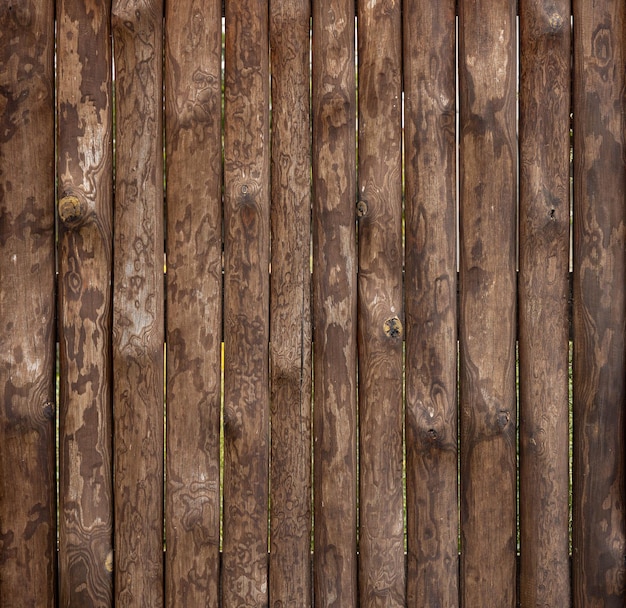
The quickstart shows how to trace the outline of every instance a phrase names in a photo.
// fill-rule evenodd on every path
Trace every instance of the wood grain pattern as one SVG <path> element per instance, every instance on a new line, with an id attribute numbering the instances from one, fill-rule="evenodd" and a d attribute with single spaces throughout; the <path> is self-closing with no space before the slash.
<path id="1" fill-rule="evenodd" d="M 272 3 L 270 18 L 270 36 L 272 72 L 272 201 L 271 220 L 272 230 L 270 340 L 271 386 L 271 522 L 269 595 L 273 607 L 300 606 L 306 608 L 311 605 L 311 381 L 310 247 L 311 213 L 309 98 L 310 75 L 309 52 L 310 0 L 281 0 Z"/>
<path id="2" fill-rule="evenodd" d="M 9 608 L 54 607 L 56 566 L 55 458 L 54 318 L 55 314 L 54 219 L 54 3 L 29 0 L 19 3 L 3 0 L 0 4 L 0 462 L 0 605 Z"/>
<path id="3" fill-rule="evenodd" d="M 269 408 L 269 277 L 270 233 L 269 172 L 269 53 L 267 4 L 261 0 L 246 2 L 226 1 L 224 176 L 224 356 L 224 529 L 222 582 L 223 606 L 227 608 L 245 605 L 266 606 L 268 599 L 268 554 Z"/>
<path id="4" fill-rule="evenodd" d="M 160 608 L 163 604 L 163 348 L 164 344 L 163 313 L 163 221 L 162 78 L 162 3 L 157 0 L 114 0 L 112 10 L 112 29 L 114 37 L 116 92 L 116 148 L 113 345 L 115 450 L 115 606 Z"/>
<path id="5" fill-rule="evenodd" d="M 356 195 L 355 154 L 356 125 L 354 33 L 355 6 L 353 0 L 313 1 L 312 123 L 313 127 L 313 257 L 314 370 L 314 597 L 316 606 L 349 608 L 357 605 L 356 523 L 356 316 L 357 312 L 355 199 Z"/>
<path id="6" fill-rule="evenodd" d="M 220 446 L 222 283 L 221 160 L 221 5 L 219 1 L 186 0 L 166 4 L 166 126 L 167 191 L 167 396 L 166 581 L 166 606 L 218 606 L 220 521 Z"/>
<path id="7" fill-rule="evenodd" d="M 57 6 L 58 40 L 57 66 L 59 75 L 57 89 L 58 118 L 59 308 L 60 399 L 59 502 L 59 601 L 61 606 L 113 606 L 113 522 L 111 386 L 112 169 L 112 131 L 110 2 L 97 2 L 88 9 L 83 3 L 63 0 Z"/>
<path id="8" fill-rule="evenodd" d="M 456 192 L 455 107 L 455 2 L 449 1 L 436 3 L 419 0 L 410 3 L 404 14 L 405 146 L 406 166 L 406 268 L 405 292 L 407 324 L 406 363 L 407 525 L 408 539 L 408 606 L 458 607 L 457 407 Z"/>
<path id="9" fill-rule="evenodd" d="M 524 0 L 520 4 L 521 66 L 520 99 L 519 340 L 520 446 L 520 598 L 522 606 L 570 606 L 570 586 L 568 532 L 569 520 L 568 375 L 569 327 L 567 313 L 569 257 L 570 73 L 570 2 L 566 1 L 548 3 L 535 0 Z"/>
<path id="10" fill-rule="evenodd" d="M 516 291 L 516 155 L 515 109 L 516 99 L 516 3 L 503 0 L 468 0 L 460 5 L 460 32 L 459 65 L 461 125 L 460 283 L 461 287 L 460 319 L 461 525 L 461 592 L 463 605 L 504 608 L 516 606 L 516 400 L 515 373 Z"/>
<path id="11" fill-rule="evenodd" d="M 624 429 L 626 401 L 626 284 L 626 210 L 624 199 L 626 188 L 626 133 L 624 127 L 626 100 L 626 5 L 621 1 L 606 0 L 590 3 L 577 0 L 573 3 L 574 19 L 574 299 L 574 464 L 573 497 L 573 606 L 616 607 L 626 604 L 625 438 Z"/>
<path id="12" fill-rule="evenodd" d="M 364 1 L 358 1 L 359 134 L 358 145 L 358 256 L 359 272 L 358 277 L 359 455 L 359 605 L 364 607 L 405 606 L 405 579 L 402 450 L 403 417 L 402 396 L 403 305 L 402 298 L 402 188 L 401 176 L 402 48 L 400 1 Z"/>

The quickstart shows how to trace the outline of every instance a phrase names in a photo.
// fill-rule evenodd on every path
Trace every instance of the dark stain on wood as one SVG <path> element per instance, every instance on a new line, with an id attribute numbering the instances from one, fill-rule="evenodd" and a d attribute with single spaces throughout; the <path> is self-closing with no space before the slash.
<path id="1" fill-rule="evenodd" d="M 568 536 L 569 517 L 568 414 L 568 323 L 569 261 L 570 67 L 570 2 L 545 3 L 531 0 L 520 4 L 521 65 L 520 84 L 520 159 L 519 284 L 520 486 L 520 600 L 523 605 L 544 605 L 569 607 L 570 603 L 570 578 Z"/>
<path id="2" fill-rule="evenodd" d="M 387 606 L 404 607 L 406 592 L 402 466 L 402 377 L 403 315 L 402 264 L 402 173 L 401 169 L 402 81 L 401 8 L 399 1 L 361 1 L 357 5 L 359 75 L 358 190 L 358 298 L 359 440 L 359 604 L 364 607 Z"/>
<path id="3" fill-rule="evenodd" d="M 58 105 L 59 113 L 58 180 L 61 193 L 57 207 L 60 221 L 58 253 L 59 267 L 60 437 L 59 553 L 60 601 L 62 605 L 100 606 L 113 604 L 113 575 L 112 571 L 113 535 L 111 372 L 112 172 L 112 111 L 110 21 L 110 2 L 102 2 L 88 13 L 85 7 L 64 0 L 57 5 L 58 39 Z"/>
<path id="4" fill-rule="evenodd" d="M 168 608 L 217 604 L 219 593 L 220 491 L 220 436 L 222 292 L 221 151 L 221 5 L 219 1 L 184 0 L 166 3 L 165 40 L 167 199 L 167 417 L 166 559 L 165 602 Z"/>
<path id="5" fill-rule="evenodd" d="M 284 0 L 273 3 L 270 15 L 270 37 L 272 72 L 272 207 L 271 212 L 272 250 L 270 341 L 271 381 L 271 544 L 269 578 L 269 595 L 273 607 L 296 605 L 310 608 L 312 601 L 310 556 L 311 530 L 311 383 L 310 234 L 311 228 L 309 94 L 310 73 L 309 54 L 310 2 L 306 0 Z"/>
<path id="6" fill-rule="evenodd" d="M 626 208 L 623 201 L 626 188 L 626 132 L 624 128 L 624 105 L 626 86 L 626 6 L 621 2 L 598 2 L 591 4 L 576 0 L 573 5 L 574 23 L 574 94 L 573 101 L 575 154 L 574 159 L 574 270 L 573 275 L 574 389 L 573 568 L 573 605 L 623 606 L 626 600 L 625 457 L 624 411 L 626 403 L 626 301 Z"/>
<path id="7" fill-rule="evenodd" d="M 516 392 L 515 379 L 516 291 L 516 69 L 516 8 L 514 2 L 465 2 L 460 7 L 459 73 L 461 130 L 460 139 L 460 247 L 460 389 L 461 463 L 461 604 L 514 608 L 516 601 Z"/>
<path id="8" fill-rule="evenodd" d="M 226 2 L 224 161 L 224 511 L 222 594 L 224 606 L 240 606 L 251 602 L 256 605 L 266 605 L 268 601 L 268 563 L 269 422 L 269 302 L 270 225 L 269 46 L 267 5 L 261 2 L 241 3 L 234 1 Z"/>
<path id="9" fill-rule="evenodd" d="M 312 123 L 313 127 L 313 283 L 314 347 L 314 501 L 315 517 L 314 594 L 317 602 L 327 606 L 348 608 L 357 606 L 356 523 L 356 424 L 357 291 L 356 276 L 357 266 L 355 218 L 356 184 L 355 166 L 356 108 L 354 40 L 354 22 L 355 6 L 352 0 L 334 0 L 327 2 L 313 1 Z"/>
<path id="10" fill-rule="evenodd" d="M 459 606 L 457 479 L 457 409 L 456 386 L 457 355 L 456 190 L 455 125 L 455 2 L 414 1 L 404 13 L 404 46 L 406 214 L 405 291 L 406 321 L 406 380 L 407 542 L 408 546 L 407 591 L 408 605 Z"/>
<path id="11" fill-rule="evenodd" d="M 19 3 L 3 0 L 0 5 L 0 442 L 2 453 L 0 460 L 0 602 L 8 608 L 28 606 L 54 607 L 56 588 L 55 426 L 54 420 L 55 376 L 54 135 L 54 3 L 27 1 Z"/>
<path id="12" fill-rule="evenodd" d="M 115 605 L 162 607 L 163 603 L 163 416 L 164 394 L 163 360 L 164 330 L 163 305 L 163 216 L 162 83 L 162 26 L 163 4 L 158 0 L 114 0 L 112 7 L 112 29 L 115 53 L 116 109 L 116 160 L 113 295 L 113 407 L 115 431 Z"/>

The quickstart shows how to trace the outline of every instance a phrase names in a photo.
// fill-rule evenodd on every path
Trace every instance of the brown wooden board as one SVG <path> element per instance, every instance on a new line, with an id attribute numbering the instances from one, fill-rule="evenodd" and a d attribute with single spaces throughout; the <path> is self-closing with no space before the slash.
<path id="1" fill-rule="evenodd" d="M 269 52 L 267 3 L 260 0 L 246 2 L 231 0 L 226 2 L 224 177 L 224 356 L 224 525 L 222 582 L 223 604 L 225 608 L 253 605 L 266 605 L 268 598 L 268 555 L 269 405 L 269 270 L 270 236 L 269 171 Z"/>
<path id="2" fill-rule="evenodd" d="M 115 606 L 144 606 L 158 608 L 163 605 L 163 419 L 164 393 L 163 353 L 164 343 L 163 314 L 163 207 L 162 92 L 162 3 L 157 0 L 114 0 L 113 5 L 112 31 L 114 36 L 116 103 L 116 149 L 113 337 L 115 455 Z"/>
<path id="3" fill-rule="evenodd" d="M 356 129 L 355 58 L 354 54 L 355 8 L 353 0 L 313 0 L 312 120 L 313 132 L 313 300 L 314 334 L 314 594 L 316 606 L 349 608 L 357 605 L 356 513 L 356 363 L 357 267 L 355 214 L 356 200 L 355 149 Z"/>
<path id="4" fill-rule="evenodd" d="M 574 261 L 573 284 L 574 308 L 574 464 L 573 493 L 573 606 L 617 607 L 626 605 L 626 555 L 624 410 L 626 406 L 626 364 L 625 359 L 626 295 L 626 205 L 626 133 L 624 128 L 626 79 L 626 5 L 620 0 L 599 0 L 593 3 L 577 0 L 573 3 L 574 21 Z"/>
<path id="5" fill-rule="evenodd" d="M 59 232 L 58 253 L 59 285 L 60 427 L 59 452 L 59 601 L 62 606 L 111 606 L 113 601 L 113 532 L 111 374 L 112 182 L 112 103 L 111 80 L 110 1 L 99 2 L 88 8 L 81 2 L 63 0 L 57 4 L 58 194 Z"/>
<path id="6" fill-rule="evenodd" d="M 458 586 L 457 343 L 457 256 L 456 201 L 455 2 L 414 0 L 408 4 L 404 19 L 406 266 L 405 293 L 407 329 L 406 346 L 406 442 L 407 468 L 408 606 L 458 606 Z"/>
<path id="7" fill-rule="evenodd" d="M 4 607 L 53 607 L 55 600 L 56 552 L 55 459 L 55 376 L 54 155 L 54 1 L 18 3 L 2 0 L 0 4 L 0 604 Z"/>
<path id="8" fill-rule="evenodd" d="M 309 48 L 310 16 L 310 0 L 279 0 L 272 3 L 270 15 L 270 36 L 272 72 L 272 196 L 271 223 L 272 227 L 271 320 L 270 350 L 271 364 L 271 528 L 269 592 L 273 606 L 301 606 L 305 608 L 311 606 L 311 380 L 310 248 L 311 210 L 309 98 L 310 76 Z"/>
<path id="9" fill-rule="evenodd" d="M 359 606 L 405 606 L 404 514 L 403 509 L 403 382 L 402 365 L 404 330 L 402 275 L 402 159 L 401 155 L 402 77 L 402 28 L 399 2 L 358 0 L 358 99 L 359 103 L 358 176 L 358 274 L 359 464 Z"/>
<path id="10" fill-rule="evenodd" d="M 519 383 L 520 405 L 520 597 L 522 606 L 560 606 L 567 608 L 570 604 L 569 544 L 569 487 L 568 379 L 569 325 L 568 321 L 570 193 L 570 0 L 549 4 L 536 0 L 523 0 L 520 4 L 521 65 L 520 88 L 520 202 L 519 241 Z"/>
<path id="11" fill-rule="evenodd" d="M 460 84 L 460 327 L 461 521 L 461 593 L 463 605 L 502 608 L 516 606 L 516 377 L 515 371 L 516 285 L 516 3 L 505 0 L 482 1 L 467 1 L 460 4 L 459 80 Z"/>
<path id="12" fill-rule="evenodd" d="M 183 0 L 166 4 L 166 51 L 165 55 L 167 195 L 167 365 L 166 513 L 166 606 L 217 606 L 219 585 L 220 489 L 221 330 L 222 326 L 221 115 L 221 5 L 219 1 Z"/>

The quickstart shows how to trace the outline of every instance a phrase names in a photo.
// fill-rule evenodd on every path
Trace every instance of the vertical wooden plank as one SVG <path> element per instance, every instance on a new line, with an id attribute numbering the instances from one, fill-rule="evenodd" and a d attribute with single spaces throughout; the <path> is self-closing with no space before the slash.
<path id="1" fill-rule="evenodd" d="M 217 606 L 219 581 L 221 350 L 222 295 L 221 148 L 221 0 L 166 2 L 166 130 L 167 189 L 167 393 L 166 584 L 166 606 Z"/>
<path id="2" fill-rule="evenodd" d="M 456 200 L 455 1 L 413 0 L 404 12 L 404 79 L 405 83 L 406 269 L 405 293 L 407 328 L 406 359 L 407 524 L 408 540 L 408 606 L 453 607 L 459 603 L 458 569 L 457 360 Z"/>
<path id="3" fill-rule="evenodd" d="M 272 256 L 270 329 L 271 361 L 271 491 L 270 594 L 272 606 L 311 606 L 311 380 L 310 249 L 311 212 L 309 96 L 310 84 L 310 0 L 277 0 L 270 5 L 270 35 L 272 74 L 272 156 L 271 160 L 272 190 Z"/>
<path id="4" fill-rule="evenodd" d="M 569 204 L 570 126 L 570 1 L 523 0 L 520 4 L 521 66 L 520 99 L 519 337 L 520 447 L 520 537 L 521 544 L 520 593 L 521 606 L 560 606 L 567 608 L 570 604 L 569 545 L 568 353 L 569 349 L 568 294 L 570 208 Z"/>
<path id="5" fill-rule="evenodd" d="M 116 91 L 116 149 L 113 336 L 115 459 L 115 606 L 147 606 L 157 608 L 163 605 L 163 352 L 164 340 L 163 317 L 163 208 L 162 91 L 162 3 L 157 0 L 114 0 L 112 26 L 114 38 Z"/>
<path id="6" fill-rule="evenodd" d="M 626 328 L 626 250 L 625 243 L 626 141 L 624 128 L 626 79 L 626 6 L 622 0 L 598 0 L 592 3 L 577 0 L 573 3 L 574 17 L 574 306 L 574 452 L 573 507 L 573 604 L 578 607 L 589 606 L 618 607 L 626 604 L 626 555 L 624 410 L 626 406 L 625 332 Z"/>
<path id="7" fill-rule="evenodd" d="M 55 370 L 54 153 L 54 3 L 29 1 L 18 3 L 2 0 L 0 4 L 0 388 L 0 604 L 9 608 L 54 606 L 56 566 L 55 457 Z"/>
<path id="8" fill-rule="evenodd" d="M 405 606 L 404 516 L 403 511 L 403 461 L 402 352 L 403 348 L 402 255 L 402 175 L 401 167 L 402 55 L 401 5 L 399 1 L 358 1 L 358 98 L 359 102 L 358 249 L 358 327 L 360 475 L 359 517 L 359 606 Z"/>
<path id="9" fill-rule="evenodd" d="M 267 561 L 269 454 L 269 263 L 270 215 L 269 192 L 269 66 L 268 5 L 262 0 L 228 0 L 226 6 L 224 176 L 224 261 L 225 267 L 224 300 L 224 352 L 225 356 L 224 401 L 224 520 L 222 587 L 224 608 L 246 605 L 266 605 L 268 597 Z"/>
<path id="10" fill-rule="evenodd" d="M 355 8 L 353 0 L 313 0 L 312 124 L 313 128 L 313 241 L 314 395 L 314 594 L 316 606 L 348 608 L 357 604 L 356 517 L 356 245 L 355 207 L 356 187 L 355 63 L 354 48 Z"/>
<path id="11" fill-rule="evenodd" d="M 516 419 L 515 354 L 516 315 L 516 55 L 516 2 L 512 0 L 466 0 L 460 4 L 460 48 L 459 52 L 461 119 L 460 303 L 461 523 L 462 545 L 461 568 L 463 606 L 514 607 L 516 600 Z"/>
<path id="12" fill-rule="evenodd" d="M 58 102 L 59 323 L 60 383 L 59 558 L 60 602 L 62 606 L 111 606 L 113 601 L 113 529 L 111 383 L 112 170 L 112 131 L 110 1 L 100 1 L 88 7 L 79 2 L 61 0 L 57 7 L 58 39 Z"/>

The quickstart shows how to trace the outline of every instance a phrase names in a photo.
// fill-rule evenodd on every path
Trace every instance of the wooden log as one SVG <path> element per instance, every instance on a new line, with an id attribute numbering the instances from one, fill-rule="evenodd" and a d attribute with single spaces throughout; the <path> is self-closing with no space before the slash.
<path id="1" fill-rule="evenodd" d="M 163 220 L 162 77 L 162 3 L 157 0 L 114 0 L 112 11 L 112 26 L 115 54 L 116 114 L 116 148 L 113 346 L 115 452 L 115 606 L 147 606 L 158 608 L 163 605 L 163 419 L 164 394 L 163 353 L 164 343 L 163 294 Z"/>
<path id="2" fill-rule="evenodd" d="M 458 607 L 458 557 L 457 372 L 457 295 L 455 99 L 455 1 L 435 2 L 419 0 L 410 3 L 404 14 L 406 265 L 405 294 L 407 327 L 406 354 L 407 531 L 408 535 L 408 606 Z"/>
<path id="3" fill-rule="evenodd" d="M 217 606 L 219 585 L 220 495 L 221 332 L 222 326 L 221 117 L 221 1 L 183 0 L 166 4 L 166 114 L 167 202 L 167 379 L 166 606 Z"/>
<path id="4" fill-rule="evenodd" d="M 359 120 L 358 161 L 358 273 L 359 457 L 359 558 L 359 603 L 361 607 L 405 606 L 404 514 L 403 509 L 403 368 L 402 235 L 402 167 L 401 149 L 402 77 L 402 26 L 399 2 L 367 1 L 360 0 L 358 4 Z"/>
<path id="5" fill-rule="evenodd" d="M 224 176 L 224 356 L 224 516 L 222 584 L 223 606 L 227 608 L 244 605 L 266 605 L 268 598 L 268 554 L 269 408 L 269 274 L 270 236 L 269 171 L 269 56 L 267 3 L 260 0 L 246 2 L 226 1 Z"/>
<path id="6" fill-rule="evenodd" d="M 573 282 L 574 310 L 574 463 L 573 490 L 573 605 L 613 607 L 626 605 L 625 433 L 626 383 L 625 339 L 626 323 L 626 210 L 624 199 L 626 188 L 626 133 L 624 129 L 626 78 L 626 5 L 620 0 L 605 0 L 592 3 L 577 0 L 573 3 L 574 21 L 574 259 Z"/>
<path id="7" fill-rule="evenodd" d="M 273 605 L 310 607 L 311 603 L 311 397 L 310 232 L 311 228 L 309 95 L 310 79 L 309 51 L 310 0 L 280 0 L 272 3 L 270 15 L 270 36 L 272 75 L 272 203 L 271 216 L 272 232 L 270 338 L 271 384 L 271 528 L 269 593 Z"/>
<path id="8" fill-rule="evenodd" d="M 520 101 L 519 328 L 520 460 L 520 597 L 522 606 L 570 606 L 569 543 L 569 498 L 568 369 L 569 335 L 567 301 L 568 295 L 570 205 L 569 201 L 570 131 L 570 1 L 546 3 L 540 0 L 524 0 L 520 3 L 521 65 Z"/>
<path id="9" fill-rule="evenodd" d="M 59 290 L 60 418 L 59 455 L 59 589 L 61 606 L 113 606 L 113 531 L 111 375 L 112 253 L 112 115 L 110 21 L 111 4 L 106 0 L 87 7 L 83 3 L 63 0 L 57 6 L 58 40 L 58 184 L 59 240 L 58 244 Z"/>
<path id="10" fill-rule="evenodd" d="M 2 0 L 0 6 L 0 444 L 0 603 L 4 607 L 53 607 L 55 603 L 56 553 L 55 457 L 55 296 L 54 181 L 54 1 L 19 3 Z"/>
<path id="11" fill-rule="evenodd" d="M 356 229 L 355 225 L 356 169 L 355 147 L 356 131 L 354 32 L 355 7 L 353 0 L 313 1 L 312 123 L 313 127 L 313 257 L 314 376 L 314 594 L 316 606 L 349 608 L 357 605 L 356 523 L 356 286 Z"/>
<path id="12" fill-rule="evenodd" d="M 465 1 L 460 6 L 460 34 L 459 63 L 461 127 L 460 216 L 460 328 L 461 504 L 461 585 L 462 605 L 504 608 L 516 606 L 516 389 L 515 382 L 516 278 L 516 3 L 505 0 L 482 1 Z"/>

